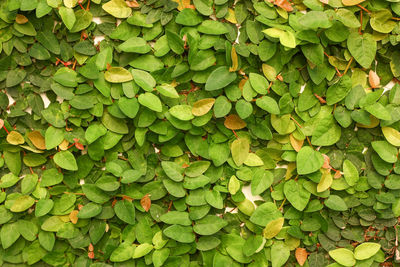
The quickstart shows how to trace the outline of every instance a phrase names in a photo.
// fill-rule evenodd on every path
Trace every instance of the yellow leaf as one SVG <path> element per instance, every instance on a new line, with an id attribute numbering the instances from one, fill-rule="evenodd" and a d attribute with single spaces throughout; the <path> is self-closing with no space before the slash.
<path id="1" fill-rule="evenodd" d="M 237 21 L 234 10 L 230 8 L 229 7 L 227 15 L 225 17 L 226 20 L 234 24 L 237 24 Z"/>
<path id="2" fill-rule="evenodd" d="M 202 99 L 198 101 L 193 104 L 192 113 L 195 116 L 202 116 L 206 114 L 210 111 L 213 106 L 215 102 L 215 99 L 213 98 L 205 98 L 207 99 Z"/>
<path id="3" fill-rule="evenodd" d="M 296 152 L 299 152 L 303 145 L 304 141 L 305 140 L 298 140 L 295 138 L 294 138 L 293 134 L 290 134 L 289 139 L 290 137 L 290 142 L 292 146 Z"/>
<path id="4" fill-rule="evenodd" d="M 232 65 L 229 69 L 230 72 L 233 72 L 237 70 L 238 68 L 238 57 L 236 52 L 235 47 L 232 47 L 231 52 Z"/>
<path id="5" fill-rule="evenodd" d="M 343 5 L 348 6 L 352 6 L 357 5 L 365 1 L 366 0 L 342 0 Z"/>
<path id="6" fill-rule="evenodd" d="M 64 139 L 63 141 L 59 146 L 60 149 L 63 150 L 63 151 L 68 149 L 69 143 L 68 141 Z"/>
<path id="7" fill-rule="evenodd" d="M 178 5 L 177 9 L 180 11 L 181 11 L 186 8 L 186 6 L 190 5 L 190 0 L 172 0 L 177 3 L 178 3 Z"/>
<path id="8" fill-rule="evenodd" d="M 374 128 L 378 125 L 380 121 L 375 117 L 371 115 L 370 114 L 370 119 L 371 123 L 368 125 L 366 125 L 358 123 L 357 122 L 356 126 L 362 128 Z"/>

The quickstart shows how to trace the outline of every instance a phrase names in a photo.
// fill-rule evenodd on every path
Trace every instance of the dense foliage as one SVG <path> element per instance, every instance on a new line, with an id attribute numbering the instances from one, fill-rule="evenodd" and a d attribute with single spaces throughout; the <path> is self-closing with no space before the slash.
<path id="1" fill-rule="evenodd" d="M 118 266 L 213 266 L 217 267 L 240 266 L 262 267 L 299 266 L 395 266 L 400 257 L 398 245 L 400 206 L 400 86 L 396 77 L 400 77 L 400 0 L 236 0 L 1 0 L 0 5 L 0 189 L 0 266 L 80 266 L 95 267 Z"/>

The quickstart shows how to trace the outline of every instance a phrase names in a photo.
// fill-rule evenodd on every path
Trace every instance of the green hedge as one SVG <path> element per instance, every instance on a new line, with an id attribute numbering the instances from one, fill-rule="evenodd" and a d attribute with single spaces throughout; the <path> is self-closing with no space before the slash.
<path id="1" fill-rule="evenodd" d="M 2 0 L 0 4 L 0 241 L 0 266 L 73 266 L 82 267 L 131 266 L 212 266 L 216 267 L 241 266 L 261 267 L 300 266 L 320 267 L 357 266 L 397 266 L 400 205 L 400 165 L 398 158 L 400 143 L 400 73 L 400 2 L 396 0 L 265 0 Z"/>

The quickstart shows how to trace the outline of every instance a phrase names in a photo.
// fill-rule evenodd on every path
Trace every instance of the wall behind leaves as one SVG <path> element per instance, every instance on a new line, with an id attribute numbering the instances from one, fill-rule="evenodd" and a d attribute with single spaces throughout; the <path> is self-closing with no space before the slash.
<path id="1" fill-rule="evenodd" d="M 400 2 L 396 0 L 278 0 L 274 1 L 242 0 L 2 0 L 0 4 L 0 241 L 0 266 L 79 266 L 92 267 L 125 266 L 186 267 L 207 266 L 221 267 L 232 266 L 271 267 L 290 266 L 332 267 L 349 266 L 399 266 L 400 164 L 398 159 L 400 143 L 400 58 Z"/>

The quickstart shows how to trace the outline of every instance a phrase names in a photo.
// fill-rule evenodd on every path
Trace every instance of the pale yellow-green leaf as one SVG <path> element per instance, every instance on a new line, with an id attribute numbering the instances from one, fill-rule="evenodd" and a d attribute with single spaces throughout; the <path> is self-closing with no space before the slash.
<path id="1" fill-rule="evenodd" d="M 242 165 L 247 158 L 249 154 L 250 145 L 248 139 L 244 138 L 240 138 L 234 140 L 231 145 L 231 151 L 233 160 L 237 166 L 238 166 Z"/>
<path id="2" fill-rule="evenodd" d="M 213 106 L 215 102 L 215 99 L 213 98 L 205 98 L 207 99 L 202 99 L 197 101 L 193 104 L 192 111 L 193 115 L 198 116 L 202 116 L 206 114 L 210 111 Z"/>
<path id="3" fill-rule="evenodd" d="M 283 226 L 284 222 L 284 218 L 282 217 L 277 219 L 276 219 L 269 222 L 266 226 L 263 231 L 263 234 L 264 238 L 269 239 L 270 239 L 276 236 L 281 230 Z"/>
<path id="4" fill-rule="evenodd" d="M 259 166 L 263 166 L 264 164 L 261 158 L 254 153 L 249 153 L 249 154 L 245 161 L 244 162 L 245 165 L 252 167 Z"/>
<path id="5" fill-rule="evenodd" d="M 329 189 L 332 184 L 333 180 L 332 176 L 330 172 L 330 170 L 326 169 L 321 169 L 322 175 L 321 179 L 317 186 L 317 192 L 323 192 L 328 189 Z"/>
<path id="6" fill-rule="evenodd" d="M 400 146 L 400 132 L 393 128 L 389 127 L 382 127 L 382 130 L 383 134 L 388 142 L 393 145 L 396 146 Z"/>
<path id="7" fill-rule="evenodd" d="M 107 81 L 113 83 L 121 83 L 131 81 L 133 78 L 132 73 L 122 67 L 111 67 L 110 69 L 105 72 L 104 76 Z"/>
<path id="8" fill-rule="evenodd" d="M 240 181 L 236 178 L 237 177 L 233 175 L 230 179 L 228 185 L 228 190 L 231 195 L 234 195 L 239 191 L 240 187 Z"/>
<path id="9" fill-rule="evenodd" d="M 7 142 L 13 145 L 19 145 L 24 143 L 25 142 L 24 138 L 19 132 L 15 131 L 11 131 L 7 136 L 6 141 L 7 139 Z"/>
<path id="10" fill-rule="evenodd" d="M 126 18 L 130 16 L 132 12 L 132 8 L 128 7 L 124 0 L 112 0 L 108 2 L 104 4 L 103 4 L 102 8 L 108 13 L 113 16 L 117 18 Z"/>
<path id="11" fill-rule="evenodd" d="M 254 205 L 250 200 L 246 199 L 244 200 L 238 204 L 237 205 L 238 209 L 243 213 L 248 216 L 251 216 L 255 210 L 255 206 Z"/>

